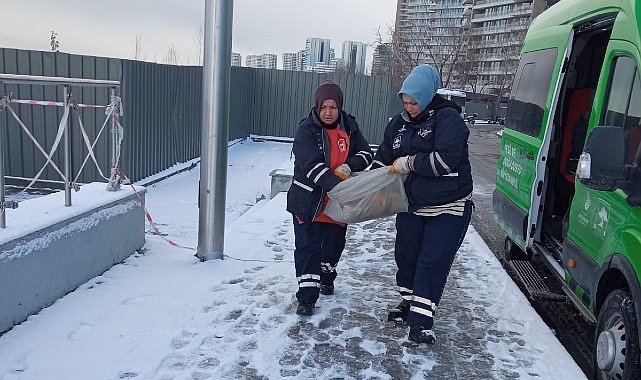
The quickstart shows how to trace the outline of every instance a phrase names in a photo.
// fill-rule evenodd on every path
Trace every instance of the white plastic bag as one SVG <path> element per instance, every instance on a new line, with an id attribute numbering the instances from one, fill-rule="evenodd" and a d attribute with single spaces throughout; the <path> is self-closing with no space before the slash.
<path id="1" fill-rule="evenodd" d="M 363 172 L 338 184 L 331 190 L 329 195 L 330 199 L 325 208 L 325 213 L 337 222 L 355 223 L 387 216 L 408 211 L 408 202 L 403 184 L 405 176 L 388 172 L 391 168 L 388 166 Z"/>

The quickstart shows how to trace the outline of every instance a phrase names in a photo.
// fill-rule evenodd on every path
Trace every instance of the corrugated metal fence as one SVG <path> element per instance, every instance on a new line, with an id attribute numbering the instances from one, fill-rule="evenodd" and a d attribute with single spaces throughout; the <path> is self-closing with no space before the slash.
<path id="1" fill-rule="evenodd" d="M 136 181 L 157 173 L 176 164 L 192 160 L 200 156 L 202 80 L 202 68 L 194 66 L 176 66 L 136 61 L 48 52 L 0 48 L 0 73 L 114 80 L 121 82 L 120 94 L 124 111 L 121 123 L 125 129 L 121 155 L 121 166 L 128 177 Z M 330 79 L 340 84 L 345 94 L 344 109 L 354 115 L 371 144 L 379 144 L 388 119 L 390 104 L 394 104 L 390 78 L 331 73 L 323 74 L 316 73 L 232 67 L 231 79 L 229 139 L 233 140 L 254 135 L 281 137 L 293 137 L 299 121 L 307 115 L 312 107 L 315 88 L 324 80 Z M 11 183 L 11 179 L 33 177 L 47 161 L 7 111 L 0 114 L 0 137 L 5 149 L 7 183 Z M 43 147 L 48 151 L 54 142 L 63 108 L 19 104 L 12 106 Z M 0 97 L 11 94 L 14 99 L 62 101 L 62 87 L 0 84 Z M 83 87 L 71 89 L 74 103 L 105 105 L 109 104 L 109 90 Z M 77 110 L 89 137 L 93 140 L 105 122 L 104 109 L 82 109 Z M 77 171 L 87 154 L 78 127 L 78 115 L 74 115 L 72 123 L 73 171 Z M 98 142 L 94 151 L 103 172 L 109 173 L 110 154 L 108 129 Z M 97 171 L 87 165 L 78 180 L 82 183 L 102 180 Z M 49 180 L 60 180 L 55 171 L 47 169 L 42 177 Z M 57 163 L 62 163 L 62 152 L 58 151 L 52 158 Z"/>

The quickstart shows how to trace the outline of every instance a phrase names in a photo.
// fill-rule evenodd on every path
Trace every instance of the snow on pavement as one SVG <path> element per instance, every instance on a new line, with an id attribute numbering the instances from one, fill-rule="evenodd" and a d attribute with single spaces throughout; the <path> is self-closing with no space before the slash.
<path id="1" fill-rule="evenodd" d="M 269 194 L 269 171 L 289 165 L 290 143 L 244 141 L 229 147 L 226 223 L 225 260 L 198 261 L 193 250 L 173 247 L 149 230 L 143 252 L 136 253 L 0 337 L 0 379 L 310 379 L 404 379 L 408 378 L 461 379 L 586 379 L 582 372 L 530 305 L 471 226 L 456 259 L 436 319 L 437 344 L 433 346 L 417 346 L 406 340 L 407 328 L 385 321 L 387 309 L 400 301 L 394 286 L 395 263 L 393 259 L 394 221 L 391 217 L 348 226 L 348 243 L 338 268 L 335 296 L 321 296 L 311 318 L 294 315 L 296 284 L 292 255 L 294 243 L 290 216 L 285 210 L 285 194 L 257 202 L 265 194 Z M 198 224 L 197 194 L 199 174 L 197 169 L 174 176 L 147 188 L 147 206 L 159 229 L 171 240 L 188 247 L 196 247 Z"/>

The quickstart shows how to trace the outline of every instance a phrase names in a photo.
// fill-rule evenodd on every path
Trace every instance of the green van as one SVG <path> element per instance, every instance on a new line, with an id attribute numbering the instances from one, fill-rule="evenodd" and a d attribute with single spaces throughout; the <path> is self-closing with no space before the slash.
<path id="1" fill-rule="evenodd" d="M 567 295 L 595 322 L 594 365 L 596 379 L 641 379 L 641 74 L 641 0 L 561 0 L 536 18 L 528 30 L 515 76 L 501 139 L 493 206 L 497 222 L 506 232 L 506 258 L 511 259 L 531 259 L 534 255 L 544 258 L 550 269 L 562 278 Z"/>

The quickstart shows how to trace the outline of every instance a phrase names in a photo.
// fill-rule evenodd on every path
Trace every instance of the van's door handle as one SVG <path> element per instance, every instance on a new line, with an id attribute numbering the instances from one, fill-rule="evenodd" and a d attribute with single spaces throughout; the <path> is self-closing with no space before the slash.
<path id="1" fill-rule="evenodd" d="M 526 158 L 530 160 L 534 160 L 535 158 L 532 152 L 527 152 L 526 154 Z"/>

